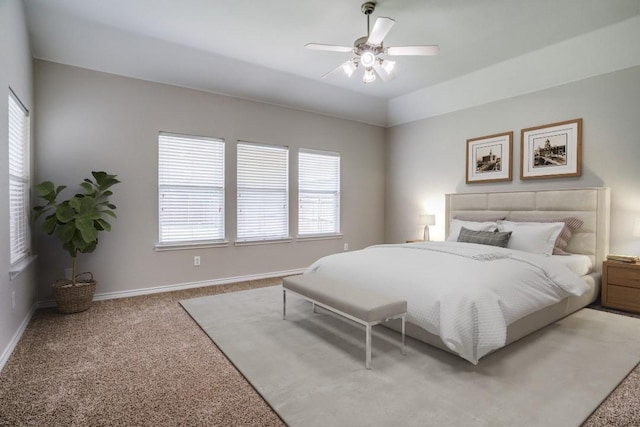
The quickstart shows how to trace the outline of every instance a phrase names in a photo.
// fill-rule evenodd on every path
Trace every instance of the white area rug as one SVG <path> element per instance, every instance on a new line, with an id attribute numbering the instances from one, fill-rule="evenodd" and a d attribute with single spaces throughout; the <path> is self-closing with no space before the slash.
<path id="1" fill-rule="evenodd" d="M 325 311 L 313 314 L 309 303 L 291 294 L 287 295 L 287 320 L 282 320 L 282 288 L 278 286 L 180 301 L 184 308 L 289 426 L 297 426 L 579 426 L 640 361 L 640 320 L 589 309 L 584 309 L 484 358 L 475 366 L 458 357 L 411 339 L 407 339 L 407 355 L 402 357 L 399 347 L 399 334 L 384 327 L 375 327 L 372 342 L 372 370 L 365 370 L 364 328 Z"/>

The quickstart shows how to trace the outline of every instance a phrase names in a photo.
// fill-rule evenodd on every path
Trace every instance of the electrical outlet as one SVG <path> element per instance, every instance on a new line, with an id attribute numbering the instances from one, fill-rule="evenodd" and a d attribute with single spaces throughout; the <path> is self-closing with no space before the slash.
<path id="1" fill-rule="evenodd" d="M 16 304 L 15 297 L 15 291 L 12 291 L 12 309 L 15 309 Z"/>
<path id="2" fill-rule="evenodd" d="M 194 256 L 194 266 L 199 266 L 201 265 L 201 261 L 200 256 Z"/>
<path id="3" fill-rule="evenodd" d="M 343 249 L 344 251 L 348 251 L 349 250 L 349 246 L 348 243 L 344 243 Z"/>

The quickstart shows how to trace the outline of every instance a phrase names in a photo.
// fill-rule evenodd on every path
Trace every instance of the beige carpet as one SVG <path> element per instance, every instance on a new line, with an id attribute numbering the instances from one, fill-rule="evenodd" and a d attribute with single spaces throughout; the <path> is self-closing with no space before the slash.
<path id="1" fill-rule="evenodd" d="M 0 375 L 0 426 L 283 426 L 278 417 L 183 310 L 177 300 L 194 296 L 221 293 L 274 284 L 271 280 L 96 302 L 87 312 L 70 315 L 59 314 L 55 309 L 43 309 L 36 313 L 11 357 Z"/>
<path id="2" fill-rule="evenodd" d="M 42 309 L 36 313 L 15 350 L 0 374 L 0 426 L 177 426 L 280 426 L 284 424 L 182 308 L 178 300 L 278 284 L 279 280 L 268 280 L 97 302 L 88 312 L 72 315 L 62 315 L 51 309 Z M 640 368 L 636 368 L 586 422 L 585 427 L 608 426 L 640 426 Z"/>

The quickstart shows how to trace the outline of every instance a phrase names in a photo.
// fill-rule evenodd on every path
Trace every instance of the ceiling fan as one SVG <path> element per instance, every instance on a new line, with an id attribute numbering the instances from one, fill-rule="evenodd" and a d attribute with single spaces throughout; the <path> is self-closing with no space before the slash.
<path id="1" fill-rule="evenodd" d="M 385 55 L 391 56 L 410 55 L 414 56 L 435 55 L 439 52 L 439 47 L 435 45 L 427 45 L 384 47 L 383 41 L 396 21 L 387 17 L 381 17 L 377 18 L 372 29 L 370 29 L 370 16 L 375 9 L 376 3 L 370 1 L 362 4 L 361 10 L 367 17 L 367 36 L 358 38 L 351 47 L 326 44 L 310 43 L 306 44 L 305 48 L 316 50 L 351 53 L 355 54 L 352 58 L 322 76 L 322 78 L 328 78 L 342 71 L 349 77 L 361 66 L 364 68 L 363 83 L 370 83 L 376 80 L 376 74 L 384 81 L 388 81 L 394 78 L 393 69 L 396 61 L 385 59 Z"/>

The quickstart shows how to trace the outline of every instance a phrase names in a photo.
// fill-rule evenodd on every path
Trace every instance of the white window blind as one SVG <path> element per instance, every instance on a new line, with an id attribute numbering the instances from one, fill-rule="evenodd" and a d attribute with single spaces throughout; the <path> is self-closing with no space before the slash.
<path id="1" fill-rule="evenodd" d="M 237 149 L 237 185 L 238 189 L 237 204 L 237 241 L 247 241 L 274 240 L 289 238 L 288 191 L 288 147 L 239 142 Z"/>
<path id="2" fill-rule="evenodd" d="M 10 261 L 12 265 L 24 259 L 30 255 L 29 201 L 30 174 L 29 167 L 29 125 L 28 112 L 14 94 L 10 91 L 8 99 L 8 135 L 9 157 L 9 184 L 10 236 Z"/>
<path id="3" fill-rule="evenodd" d="M 299 203 L 298 214 L 298 236 L 309 235 L 335 234 L 340 232 L 340 157 L 339 153 L 300 149 L 298 167 L 298 184 L 299 188 L 298 199 Z"/>
<path id="4" fill-rule="evenodd" d="M 225 237 L 224 194 L 225 177 L 224 170 L 224 141 L 219 139 L 159 133 L 159 245 L 184 244 L 222 241 Z"/>

